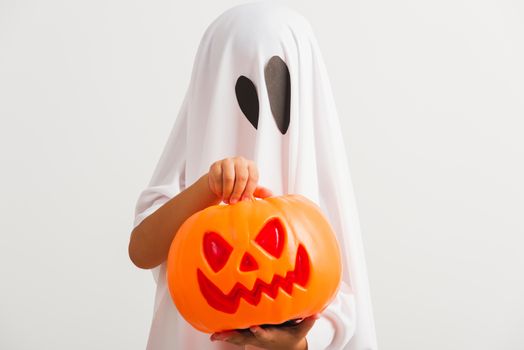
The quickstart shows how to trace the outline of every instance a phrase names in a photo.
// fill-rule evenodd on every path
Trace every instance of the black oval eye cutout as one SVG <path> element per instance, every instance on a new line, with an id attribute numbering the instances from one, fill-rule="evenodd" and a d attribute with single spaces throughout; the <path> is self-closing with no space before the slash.
<path id="1" fill-rule="evenodd" d="M 264 71 L 266 85 L 272 114 L 278 128 L 283 135 L 287 132 L 290 121 L 290 97 L 291 92 L 290 79 L 290 74 L 286 64 L 279 56 L 273 56 L 268 62 Z"/>
<path id="2" fill-rule="evenodd" d="M 252 125 L 257 129 L 259 116 L 259 102 L 257 93 L 256 88 L 252 81 L 248 78 L 244 76 L 240 76 L 237 80 L 235 87 L 235 91 L 238 103 L 243 113 Z"/>

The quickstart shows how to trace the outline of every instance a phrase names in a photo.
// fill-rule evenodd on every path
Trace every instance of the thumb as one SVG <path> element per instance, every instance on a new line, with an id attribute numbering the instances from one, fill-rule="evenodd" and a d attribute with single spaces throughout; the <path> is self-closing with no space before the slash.
<path id="1" fill-rule="evenodd" d="M 261 186 L 257 186 L 253 193 L 254 196 L 260 198 L 265 198 L 273 196 L 273 193 L 268 188 Z"/>
<path id="2" fill-rule="evenodd" d="M 305 318 L 296 326 L 297 328 L 297 333 L 302 337 L 306 336 L 307 334 L 313 326 L 316 321 L 320 316 L 321 315 L 315 314 L 313 315 Z"/>

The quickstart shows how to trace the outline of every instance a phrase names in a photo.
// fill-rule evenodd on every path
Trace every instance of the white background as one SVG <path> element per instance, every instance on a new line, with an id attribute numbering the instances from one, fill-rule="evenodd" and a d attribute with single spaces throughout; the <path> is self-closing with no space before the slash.
<path id="1" fill-rule="evenodd" d="M 524 164 L 524 4 L 517 0 L 405 0 L 297 1 L 288 3 L 308 18 L 313 25 L 328 68 L 346 140 L 361 219 L 380 349 L 388 350 L 524 349 Z M 155 284 L 150 272 L 134 268 L 126 253 L 137 197 L 149 180 L 171 128 L 187 85 L 196 49 L 205 28 L 218 14 L 240 1 L 134 1 L 114 0 L 72 1 L 0 0 L 0 349 L 144 349 L 151 319 Z"/>

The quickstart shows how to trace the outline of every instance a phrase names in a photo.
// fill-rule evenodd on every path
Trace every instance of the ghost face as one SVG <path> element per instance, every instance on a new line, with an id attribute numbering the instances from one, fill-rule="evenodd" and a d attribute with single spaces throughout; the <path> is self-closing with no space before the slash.
<path id="1" fill-rule="evenodd" d="M 278 56 L 273 56 L 266 65 L 264 71 L 264 76 L 266 84 L 272 115 L 280 133 L 283 135 L 287 132 L 290 122 L 290 98 L 291 94 L 290 77 L 289 71 L 285 62 Z M 250 79 L 242 75 L 236 80 L 235 91 L 238 103 L 243 113 L 256 130 L 258 126 L 259 112 L 259 103 L 256 85 Z"/>

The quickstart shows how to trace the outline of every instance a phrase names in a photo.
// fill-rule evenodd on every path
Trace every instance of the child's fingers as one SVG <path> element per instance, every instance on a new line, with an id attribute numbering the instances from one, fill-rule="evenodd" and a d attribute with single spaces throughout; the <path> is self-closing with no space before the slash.
<path id="1" fill-rule="evenodd" d="M 254 335 L 249 332 L 227 331 L 222 331 L 224 332 L 215 333 L 211 335 L 210 339 L 213 341 L 223 341 L 240 346 L 244 346 L 248 344 L 253 345 L 259 345 Z"/>
<path id="2" fill-rule="evenodd" d="M 243 200 L 254 197 L 262 198 L 266 198 L 273 195 L 271 191 L 264 187 L 257 187 L 259 176 L 258 169 L 254 161 L 239 157 L 226 158 L 215 162 L 210 166 L 209 173 L 209 184 L 210 190 L 216 194 L 224 203 L 233 204 L 239 200 Z"/>
<path id="3" fill-rule="evenodd" d="M 235 180 L 233 190 L 231 195 L 229 199 L 229 203 L 232 204 L 236 203 L 242 194 L 246 186 L 247 181 L 249 177 L 248 165 L 246 160 L 242 158 L 235 159 Z"/>
<path id="4" fill-rule="evenodd" d="M 258 170 L 254 162 L 250 161 L 248 163 L 248 167 L 249 177 L 243 193 L 240 200 L 244 200 L 252 197 L 253 193 L 256 188 L 258 180 Z"/>
<path id="5" fill-rule="evenodd" d="M 233 189 L 235 178 L 235 169 L 233 160 L 229 158 L 225 158 L 221 163 L 222 169 L 222 200 L 227 203 L 228 203 L 229 198 Z"/>
<path id="6" fill-rule="evenodd" d="M 209 170 L 208 173 L 208 182 L 210 190 L 217 195 L 218 199 L 222 197 L 222 168 L 220 162 L 216 162 L 211 165 Z"/>
<path id="7" fill-rule="evenodd" d="M 256 338 L 265 343 L 270 343 L 273 339 L 270 332 L 261 327 L 257 326 L 252 326 L 254 327 L 250 327 L 250 331 L 253 333 Z"/>

